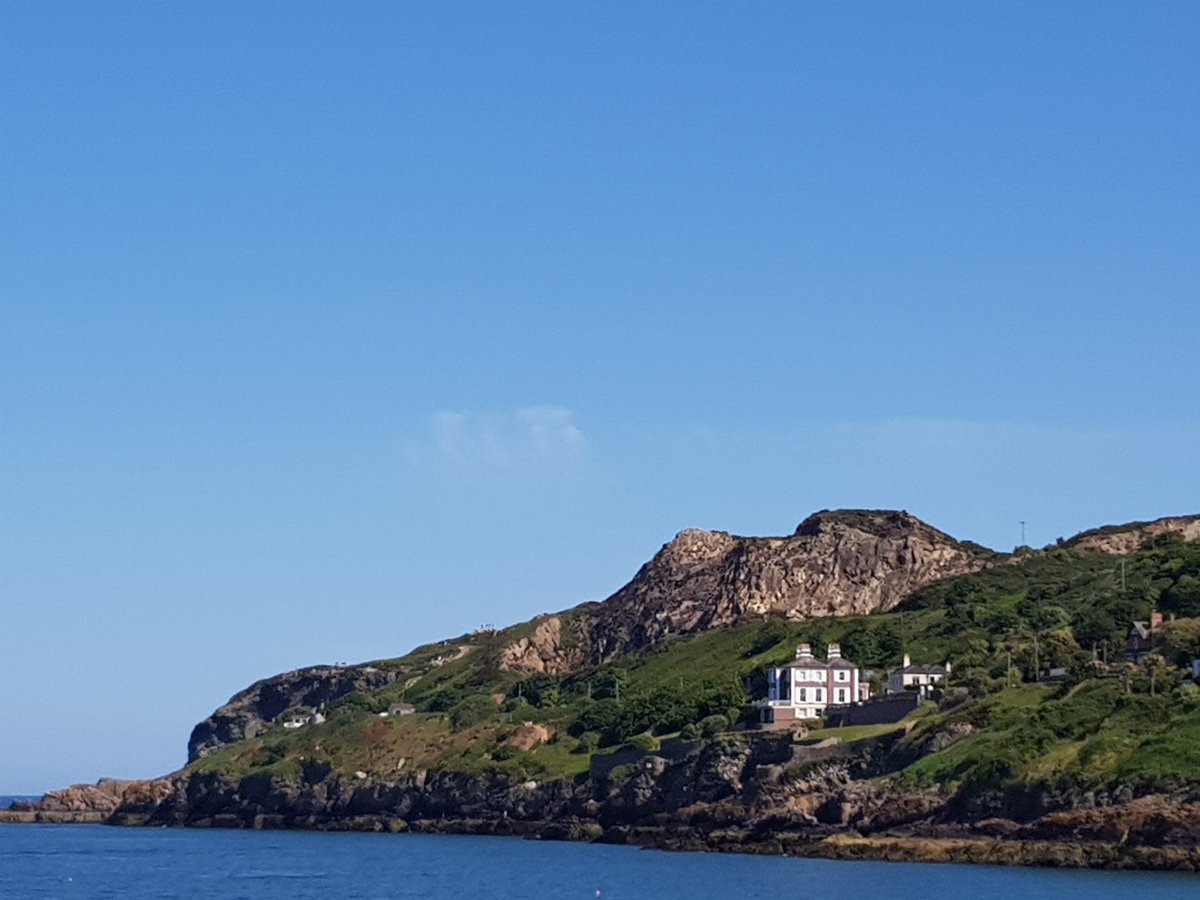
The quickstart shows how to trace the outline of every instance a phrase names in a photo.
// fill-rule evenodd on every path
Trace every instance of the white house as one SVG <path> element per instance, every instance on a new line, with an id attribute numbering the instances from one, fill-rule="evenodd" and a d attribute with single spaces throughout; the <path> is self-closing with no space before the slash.
<path id="1" fill-rule="evenodd" d="M 951 668 L 949 661 L 943 665 L 913 665 L 909 654 L 903 656 L 903 667 L 889 674 L 886 690 L 888 694 L 895 694 L 907 690 L 914 690 L 924 696 L 937 687 L 942 686 L 950 674 Z"/>
<path id="2" fill-rule="evenodd" d="M 827 707 L 856 703 L 869 699 L 870 685 L 861 679 L 858 665 L 842 657 L 839 644 L 829 644 L 825 661 L 813 656 L 810 644 L 801 644 L 797 649 L 795 659 L 784 666 L 768 669 L 768 697 L 762 706 L 764 721 L 777 723 L 816 718 L 824 714 Z"/>

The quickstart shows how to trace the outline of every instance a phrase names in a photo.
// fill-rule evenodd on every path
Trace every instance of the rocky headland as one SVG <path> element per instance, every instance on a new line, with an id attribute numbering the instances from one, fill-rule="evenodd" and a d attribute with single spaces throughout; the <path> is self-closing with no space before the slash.
<path id="1" fill-rule="evenodd" d="M 477 632 L 417 649 L 405 657 L 360 665 L 311 667 L 262 680 L 236 695 L 192 730 L 186 768 L 158 780 L 77 785 L 0 813 L 0 822 L 104 822 L 129 825 L 456 832 L 627 843 L 654 847 L 860 858 L 1200 870 L 1200 775 L 1155 733 L 1138 736 L 1139 720 L 1170 720 L 1187 730 L 1195 704 L 1185 680 L 1150 682 L 1146 713 L 1138 709 L 1136 672 L 1089 681 L 1088 655 L 1069 637 L 1097 611 L 1096 591 L 1115 583 L 1107 556 L 1127 558 L 1129 579 L 1170 593 L 1163 572 L 1191 571 L 1186 543 L 1200 538 L 1200 517 L 1179 517 L 1086 532 L 1055 547 L 1009 556 L 956 540 L 902 511 L 825 511 L 809 517 L 787 537 L 755 538 L 701 530 L 682 531 L 609 598 L 496 632 Z M 654 739 L 627 729 L 597 749 L 593 712 L 657 702 L 696 667 L 690 649 L 698 639 L 750 688 L 755 670 L 814 629 L 879 653 L 888 635 L 959 654 L 971 686 L 893 727 L 853 730 L 763 732 L 718 714 L 727 727 Z M 1013 652 L 1025 652 L 1008 624 L 1014 614 L 1053 618 L 1035 654 L 1066 653 L 1076 674 L 1061 686 L 1010 687 Z M 1100 746 L 1106 727 L 1145 756 L 1176 754 L 1162 774 L 1113 742 Z M 320 710 L 330 715 L 294 732 L 280 730 L 284 713 Z M 728 689 L 704 683 L 698 710 L 724 710 Z M 1000 685 L 993 674 L 1003 653 L 1010 669 Z M 1013 596 L 1036 597 L 1040 605 L 1014 606 Z"/>

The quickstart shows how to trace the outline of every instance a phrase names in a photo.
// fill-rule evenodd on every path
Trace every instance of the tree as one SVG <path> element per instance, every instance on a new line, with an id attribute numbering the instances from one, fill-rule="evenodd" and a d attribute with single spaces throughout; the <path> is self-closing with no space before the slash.
<path id="1" fill-rule="evenodd" d="M 496 716 L 498 709 L 496 704 L 490 696 L 484 695 L 473 695 L 465 699 L 450 711 L 450 722 L 453 730 L 460 731 Z"/>
<path id="2" fill-rule="evenodd" d="M 1169 671 L 1166 661 L 1160 654 L 1150 653 L 1143 657 L 1142 664 L 1149 679 L 1149 691 L 1152 697 L 1167 686 L 1167 678 Z"/>
<path id="3" fill-rule="evenodd" d="M 854 625 L 842 636 L 841 645 L 842 651 L 845 656 L 862 664 L 867 663 L 873 664 L 880 661 L 880 654 L 878 640 L 874 632 L 861 622 Z"/>
<path id="4" fill-rule="evenodd" d="M 1159 646 L 1163 656 L 1180 666 L 1189 667 L 1192 659 L 1200 658 L 1200 619 L 1192 618 L 1181 618 L 1168 623 L 1163 627 L 1158 637 Z"/>
<path id="5" fill-rule="evenodd" d="M 1159 607 L 1165 611 L 1173 612 L 1186 617 L 1193 617 L 1200 616 L 1200 578 L 1190 574 L 1183 574 L 1169 587 L 1164 590 L 1159 599 Z"/>
<path id="6" fill-rule="evenodd" d="M 885 664 L 891 664 L 899 661 L 903 650 L 903 642 L 898 631 L 889 621 L 878 627 L 876 640 L 880 661 Z"/>
<path id="7" fill-rule="evenodd" d="M 1072 631 L 1078 644 L 1086 648 L 1098 647 L 1106 643 L 1116 646 L 1119 642 L 1122 629 L 1110 611 L 1106 608 L 1088 604 L 1077 611 L 1071 622 Z"/>
<path id="8" fill-rule="evenodd" d="M 598 700 L 610 698 L 619 701 L 629 682 L 629 676 L 626 669 L 618 667 L 614 667 L 594 681 L 593 697 Z"/>
<path id="9" fill-rule="evenodd" d="M 790 630 L 785 622 L 777 617 L 771 617 L 760 624 L 755 632 L 754 638 L 747 656 L 755 656 L 770 650 L 790 635 Z"/>

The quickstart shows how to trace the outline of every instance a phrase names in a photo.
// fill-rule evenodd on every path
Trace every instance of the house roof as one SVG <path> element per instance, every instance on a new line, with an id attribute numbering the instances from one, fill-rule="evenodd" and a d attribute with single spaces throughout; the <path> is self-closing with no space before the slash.
<path id="1" fill-rule="evenodd" d="M 826 660 L 814 658 L 796 658 L 776 667 L 780 669 L 823 669 L 827 668 L 828 664 Z"/>
<path id="2" fill-rule="evenodd" d="M 814 658 L 798 658 L 776 667 L 780 669 L 813 669 L 817 670 L 826 669 L 858 669 L 857 664 L 842 657 L 837 657 L 831 660 L 825 660 Z"/>
<path id="3" fill-rule="evenodd" d="M 902 668 L 896 671 L 900 674 L 941 675 L 945 676 L 947 671 L 944 665 L 924 665 L 914 664 Z"/>

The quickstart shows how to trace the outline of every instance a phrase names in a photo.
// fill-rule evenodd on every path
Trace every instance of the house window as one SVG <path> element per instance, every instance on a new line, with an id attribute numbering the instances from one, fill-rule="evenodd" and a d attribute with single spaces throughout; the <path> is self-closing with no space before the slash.
<path id="1" fill-rule="evenodd" d="M 807 694 L 806 688 L 799 688 L 799 696 L 798 698 L 799 702 L 806 702 L 806 692 Z"/>
<path id="2" fill-rule="evenodd" d="M 837 694 L 839 703 L 846 703 L 846 689 L 842 688 L 839 688 Z"/>
<path id="3" fill-rule="evenodd" d="M 835 677 L 837 681 L 846 681 L 848 678 L 848 674 L 845 670 L 840 670 L 836 672 Z"/>
<path id="4" fill-rule="evenodd" d="M 814 700 L 820 703 L 823 699 L 823 689 L 818 688 L 814 690 Z"/>

